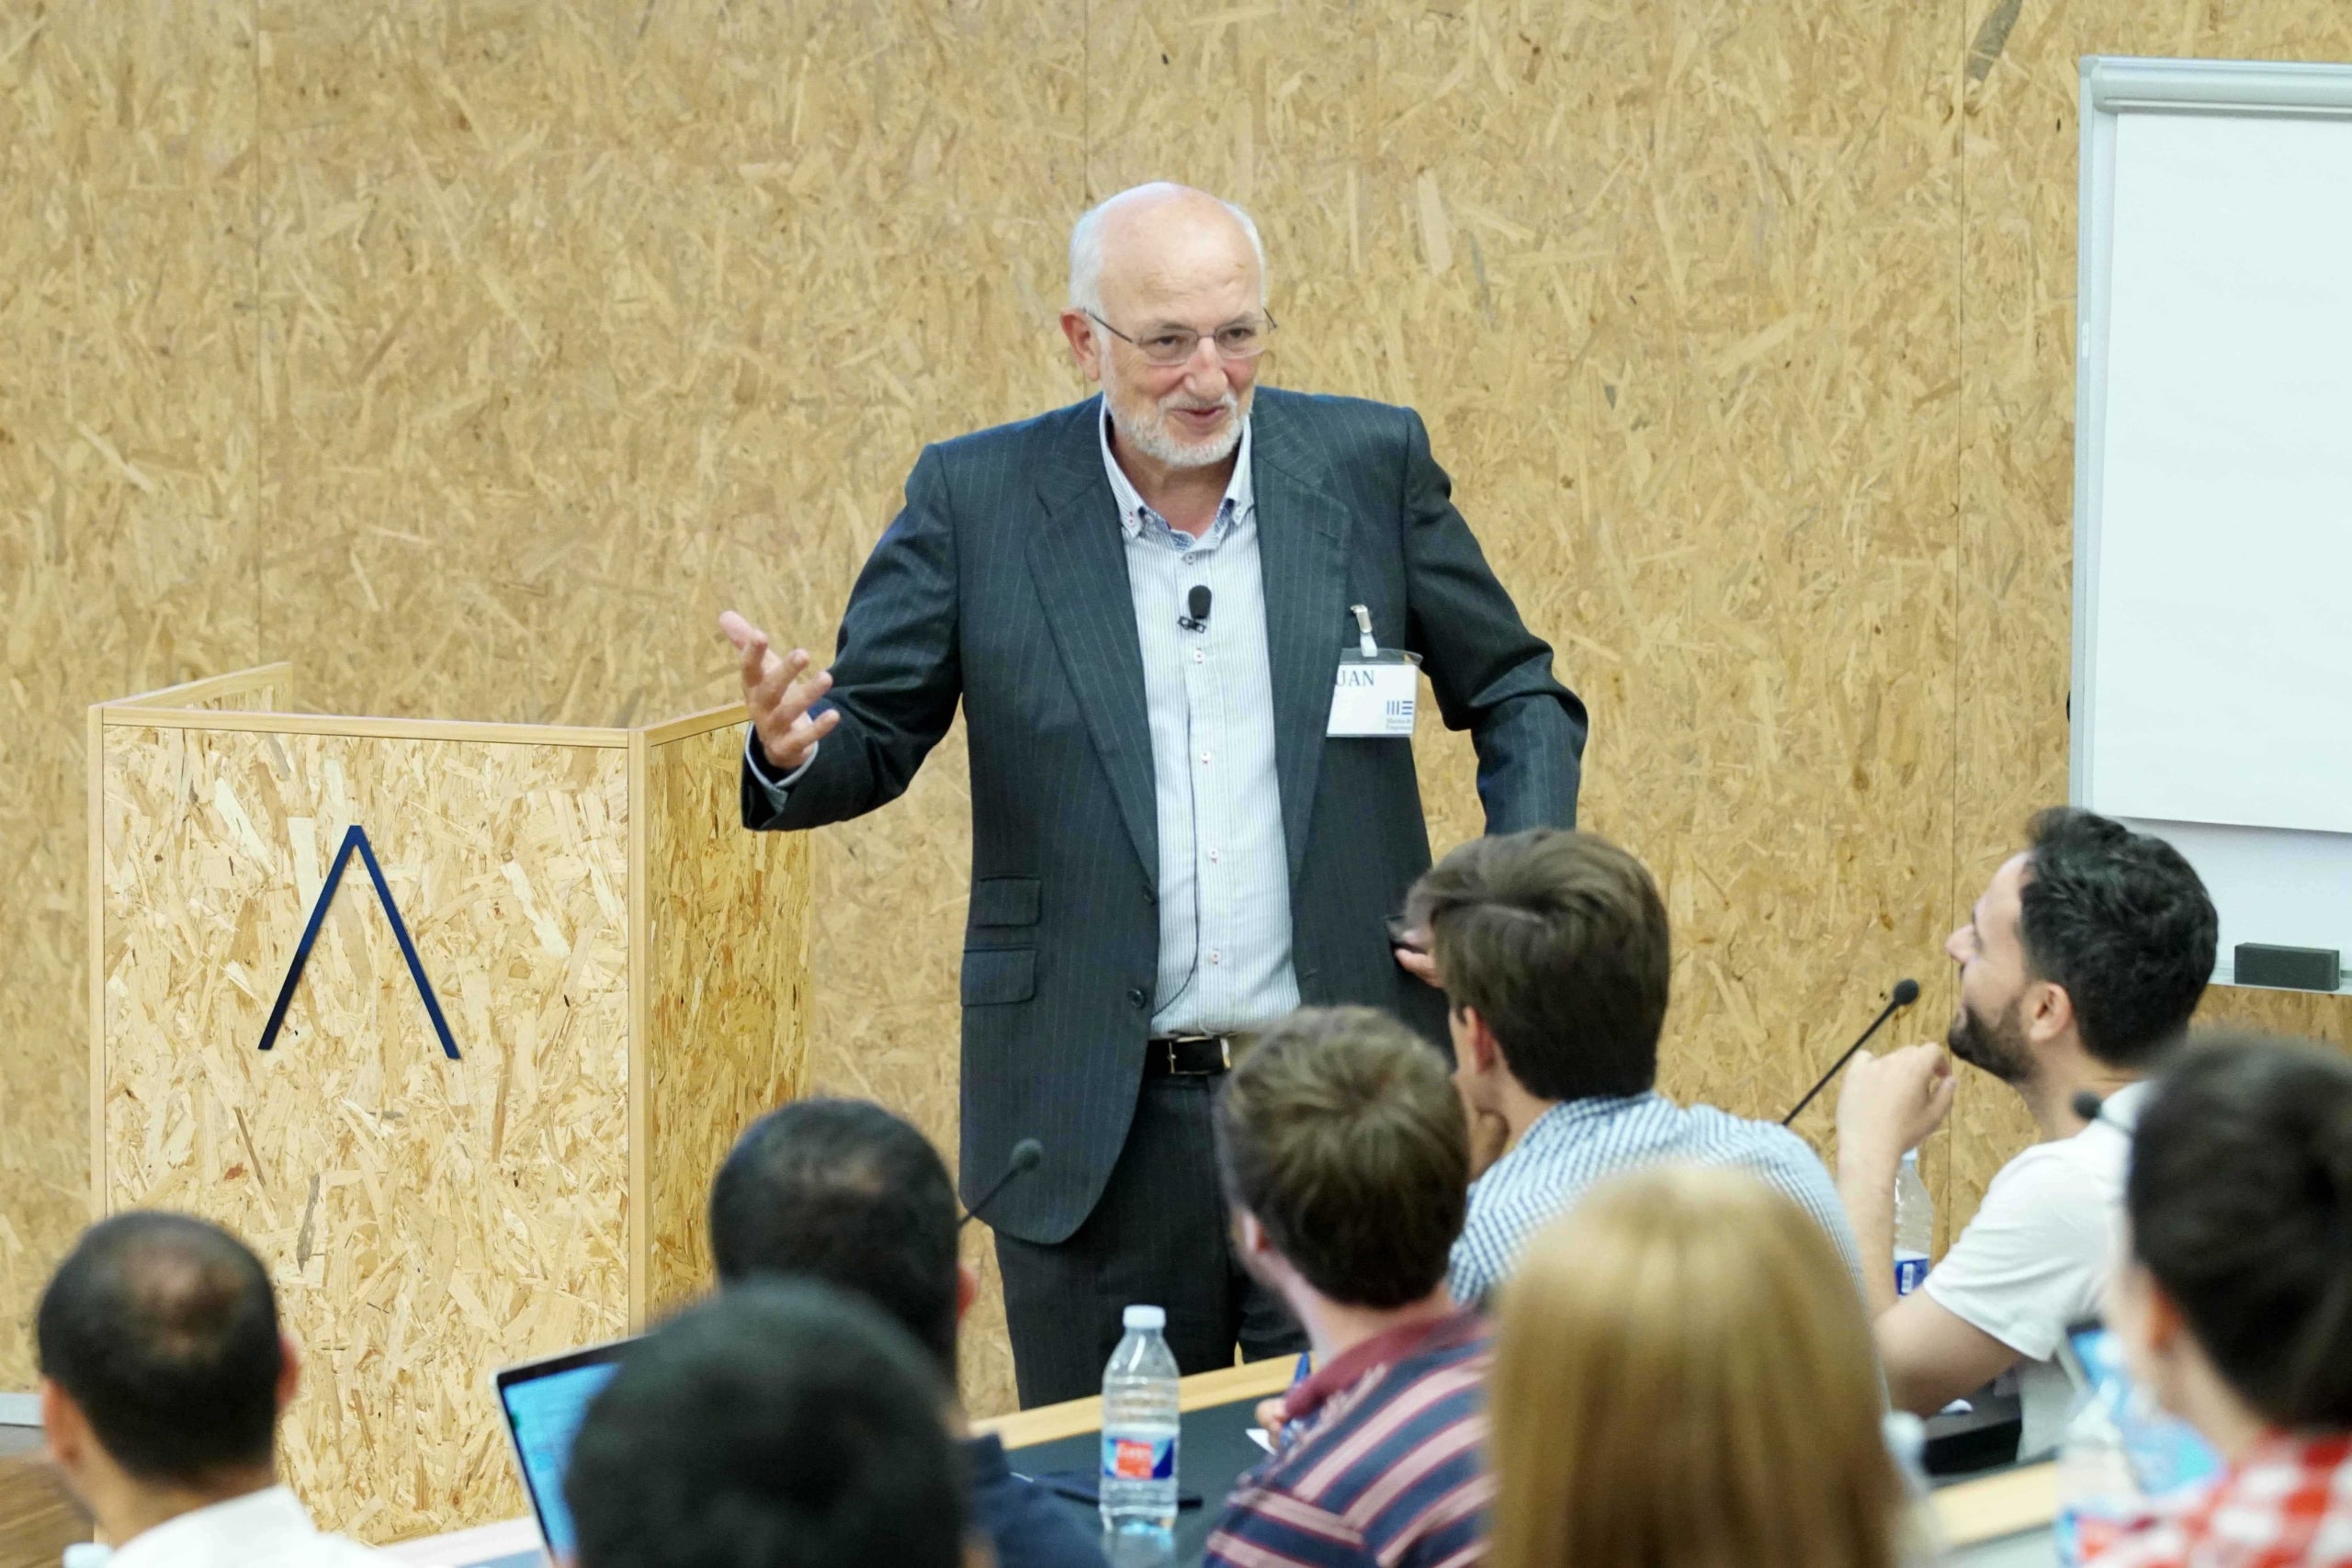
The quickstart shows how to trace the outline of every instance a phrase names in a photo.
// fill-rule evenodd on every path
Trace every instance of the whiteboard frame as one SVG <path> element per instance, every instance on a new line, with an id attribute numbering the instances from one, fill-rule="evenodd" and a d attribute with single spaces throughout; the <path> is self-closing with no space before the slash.
<path id="1" fill-rule="evenodd" d="M 2072 593 L 2072 682 L 2069 704 L 2069 800 L 2085 807 L 2092 760 L 2089 705 L 2097 660 L 2097 618 L 2112 252 L 2114 163 L 2118 116 L 2123 113 L 2186 113 L 2352 118 L 2352 64 L 2179 60 L 2093 55 L 2080 61 L 2076 357 Z M 2314 858 L 2340 860 L 2345 835 L 2198 825 L 2215 831 L 2234 831 L 2266 853 L 2299 858 L 2299 848 L 2324 840 L 2336 852 Z M 2220 950 L 2212 983 L 2234 986 L 2233 952 Z M 2128 819 L 2137 829 L 2161 831 L 2167 824 Z"/>

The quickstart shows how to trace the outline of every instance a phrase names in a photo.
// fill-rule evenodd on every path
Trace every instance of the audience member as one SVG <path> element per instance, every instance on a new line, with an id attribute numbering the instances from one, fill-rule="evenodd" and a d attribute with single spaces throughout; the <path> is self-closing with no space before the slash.
<path id="1" fill-rule="evenodd" d="M 2135 1382 L 2207 1438 L 2227 1462 L 2222 1477 L 2196 1501 L 2140 1524 L 2092 1560 L 2102 1568 L 2340 1568 L 2352 1562 L 2352 1064 L 2337 1054 L 2302 1044 L 2231 1037 L 2204 1043 L 2157 1085 L 2141 1113 L 2127 1181 L 2129 1250 L 2109 1293 L 2108 1320 L 2124 1345 Z"/>
<path id="2" fill-rule="evenodd" d="M 810 1100 L 786 1105 L 747 1129 L 721 1168 L 711 1193 L 711 1240 L 720 1280 L 729 1286 L 756 1276 L 808 1277 L 855 1293 L 876 1304 L 930 1353 L 949 1393 L 948 1421 L 952 1431 L 967 1430 L 960 1404 L 955 1402 L 958 1324 L 977 1293 L 977 1279 L 958 1257 L 959 1212 L 949 1173 L 933 1146 L 916 1129 L 874 1103 L 843 1100 Z M 990 1435 L 963 1440 L 976 1528 L 989 1538 L 1001 1568 L 1102 1568 L 1101 1546 L 1044 1489 L 1012 1472 L 1001 1438 Z"/>
<path id="3" fill-rule="evenodd" d="M 1623 1176 L 1596 1190 L 1532 1241 L 1503 1293 L 1491 1382 L 1495 1498 L 1488 1568 L 1723 1568 L 1738 1563 L 1825 1568 L 1890 1568 L 1905 1553 L 1906 1496 L 1899 1470 L 1882 1438 L 1882 1403 L 1864 1309 L 1820 1227 L 1799 1207 L 1744 1172 L 1676 1165 Z"/>
<path id="4" fill-rule="evenodd" d="M 2003 863 L 1946 948 L 1960 968 L 1958 1010 L 1948 1032 L 1950 1053 L 2015 1089 L 2033 1118 L 2041 1139 L 1996 1174 L 1975 1216 L 1919 1289 L 1897 1302 L 1892 1275 L 1893 1194 L 1899 1159 L 1942 1122 L 1954 1098 L 1950 1056 L 1935 1043 L 1858 1057 L 1848 1069 L 1838 1112 L 1839 1186 L 1867 1262 L 1864 1277 L 1891 1397 L 1898 1406 L 1927 1416 L 2017 1364 L 2023 1408 L 2020 1458 L 2046 1454 L 2057 1442 L 2074 1389 L 2053 1356 L 2070 1325 L 2097 1314 L 2112 1257 L 2112 1236 L 2143 1075 L 2185 1029 L 2215 964 L 2217 914 L 2197 874 L 2170 845 L 2086 812 L 2059 807 L 2033 819 L 2030 848 Z M 2083 1090 L 2105 1099 L 2102 1117 L 2087 1127 L 2073 1103 Z"/>
<path id="5" fill-rule="evenodd" d="M 1208 1543 L 1206 1562 L 1238 1568 L 1424 1568 L 1477 1561 L 1489 1488 L 1480 1453 L 1487 1335 L 1476 1314 L 1457 1308 L 1444 1284 L 1447 1255 L 1463 1221 L 1468 1155 L 1463 1115 L 1439 1055 L 1402 1024 L 1366 1008 L 1296 1011 L 1260 1038 L 1231 1073 L 1214 1109 L 1215 1143 L 1243 1266 L 1285 1301 L 1309 1336 L 1318 1366 L 1265 1416 L 1276 1438 L 1275 1453 L 1240 1480 Z"/>
<path id="6" fill-rule="evenodd" d="M 1851 1270 L 1857 1254 L 1831 1178 L 1811 1148 L 1785 1129 L 1702 1106 L 1682 1107 L 1656 1091 L 1659 1037 L 1668 1005 L 1670 952 L 1667 916 L 1651 876 L 1632 855 L 1587 832 L 1541 829 L 1466 841 L 1420 878 L 1408 898 L 1408 922 L 1426 931 L 1450 1008 L 1457 1084 L 1474 1126 L 1491 1129 L 1486 1167 L 1470 1190 L 1467 1221 L 1452 1254 L 1451 1284 L 1457 1300 L 1480 1303 L 1508 1274 L 1525 1238 L 1599 1181 L 1627 1169 L 1675 1159 L 1746 1168 L 1794 1200 L 1815 1219 Z"/>
<path id="7" fill-rule="evenodd" d="M 66 1485 L 92 1514 L 102 1539 L 113 1543 L 112 1568 L 340 1568 L 380 1560 L 356 1543 L 318 1531 L 294 1494 L 276 1481 L 276 1427 L 298 1383 L 298 1359 L 280 1329 L 272 1286 L 261 1261 L 235 1237 L 209 1222 L 175 1213 L 132 1211 L 87 1229 L 49 1283 L 37 1308 L 40 1410 L 51 1456 Z"/>
<path id="8" fill-rule="evenodd" d="M 762 1281 L 732 1288 L 684 1313 L 628 1350 L 617 1372 L 593 1403 L 574 1442 L 563 1490 L 577 1528 L 578 1568 L 957 1568 L 965 1562 L 966 1492 L 955 1450 L 939 1415 L 944 1394 L 933 1362 L 908 1335 L 865 1303 L 817 1283 Z"/>

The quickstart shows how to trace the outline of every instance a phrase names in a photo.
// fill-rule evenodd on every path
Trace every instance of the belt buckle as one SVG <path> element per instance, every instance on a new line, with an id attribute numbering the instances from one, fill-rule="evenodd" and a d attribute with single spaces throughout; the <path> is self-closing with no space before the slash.
<path id="1" fill-rule="evenodd" d="M 1231 1066 L 1231 1036 L 1223 1034 L 1170 1035 L 1163 1043 L 1167 1051 L 1167 1068 L 1170 1077 L 1204 1077 L 1214 1076 L 1212 1069 L 1189 1070 L 1180 1067 L 1177 1054 L 1179 1046 L 1214 1041 L 1219 1045 L 1221 1070 L 1229 1071 Z"/>

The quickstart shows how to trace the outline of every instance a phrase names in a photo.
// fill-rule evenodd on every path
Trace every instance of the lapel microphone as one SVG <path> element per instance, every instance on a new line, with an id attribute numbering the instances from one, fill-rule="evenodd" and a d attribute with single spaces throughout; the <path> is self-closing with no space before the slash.
<path id="1" fill-rule="evenodd" d="M 1184 629 L 1197 632 L 1205 630 L 1212 605 L 1212 592 L 1205 584 L 1194 585 L 1189 592 L 1187 606 L 1189 613 L 1179 616 L 1179 626 Z"/>
<path id="2" fill-rule="evenodd" d="M 1033 1137 L 1020 1140 L 1011 1152 L 1006 1168 L 997 1179 L 969 1209 L 958 1225 L 959 1230 L 979 1215 L 1016 1177 L 1035 1168 L 1044 1158 L 1044 1149 L 1040 1141 Z"/>
<path id="3" fill-rule="evenodd" d="M 1904 977 L 1896 983 L 1886 1004 L 1861 1034 L 1814 1085 L 1783 1119 L 1782 1126 L 1789 1125 L 1862 1047 L 1894 1013 L 1914 1004 L 1921 990 L 1916 979 Z"/>

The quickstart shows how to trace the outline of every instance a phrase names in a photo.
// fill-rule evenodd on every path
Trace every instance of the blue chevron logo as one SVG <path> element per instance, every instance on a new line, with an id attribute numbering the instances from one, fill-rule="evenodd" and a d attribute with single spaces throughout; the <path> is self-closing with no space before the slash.
<path id="1" fill-rule="evenodd" d="M 445 1054 L 452 1061 L 461 1056 L 411 937 L 363 828 L 356 823 L 348 829 L 309 918 L 257 1048 L 265 1053 L 274 1046 L 291 999 L 345 871 L 356 851 L 365 865 Z"/>

